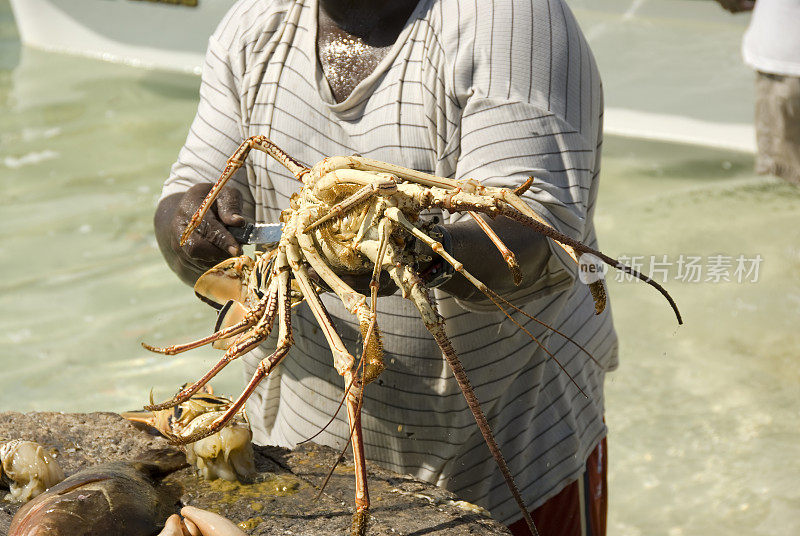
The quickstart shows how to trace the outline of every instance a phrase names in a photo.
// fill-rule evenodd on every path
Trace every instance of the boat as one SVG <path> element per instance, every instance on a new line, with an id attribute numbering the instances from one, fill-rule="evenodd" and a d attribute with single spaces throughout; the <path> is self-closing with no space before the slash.
<path id="1" fill-rule="evenodd" d="M 22 43 L 29 46 L 49 51 L 76 54 L 143 67 L 195 73 L 199 74 L 209 37 L 235 0 L 10 0 Z"/>

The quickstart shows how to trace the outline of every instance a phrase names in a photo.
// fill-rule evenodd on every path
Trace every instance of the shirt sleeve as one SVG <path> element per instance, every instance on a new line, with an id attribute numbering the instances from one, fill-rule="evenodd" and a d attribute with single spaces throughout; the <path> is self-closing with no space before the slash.
<path id="1" fill-rule="evenodd" d="M 483 5 L 481 16 L 461 24 L 459 29 L 461 46 L 454 64 L 455 97 L 462 105 L 459 134 L 460 145 L 455 174 L 456 179 L 475 179 L 492 186 L 515 189 L 532 176 L 534 185 L 522 196 L 533 210 L 558 231 L 582 241 L 594 235 L 590 217 L 599 169 L 602 108 L 602 91 L 597 70 L 587 44 L 569 9 L 559 0 L 525 2 L 505 0 Z M 546 296 L 571 286 L 577 275 L 577 265 L 561 246 L 550 240 L 551 257 L 542 275 L 532 287 L 520 289 L 508 298 L 518 303 Z M 468 215 L 456 214 L 451 221 L 456 221 Z"/>
<path id="2" fill-rule="evenodd" d="M 222 46 L 219 31 L 210 38 L 202 73 L 198 109 L 185 142 L 162 190 L 162 199 L 169 195 L 182 192 L 199 183 L 216 181 L 225 167 L 227 159 L 235 152 L 244 139 L 239 93 L 238 89 L 241 78 L 236 75 L 229 53 L 231 46 Z M 238 189 L 242 194 L 244 213 L 253 215 L 254 207 L 253 198 L 248 185 L 245 168 L 238 171 L 228 184 Z M 224 22 L 221 28 L 228 27 Z"/>

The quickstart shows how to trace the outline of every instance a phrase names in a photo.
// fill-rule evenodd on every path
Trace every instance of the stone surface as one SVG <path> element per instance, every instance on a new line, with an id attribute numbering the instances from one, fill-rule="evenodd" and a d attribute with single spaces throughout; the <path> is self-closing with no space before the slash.
<path id="1" fill-rule="evenodd" d="M 165 481 L 183 486 L 182 503 L 215 511 L 240 524 L 249 535 L 258 536 L 274 535 L 317 536 L 349 534 L 353 503 L 354 483 L 351 460 L 347 458 L 338 465 L 322 495 L 317 499 L 318 489 L 339 454 L 330 448 L 307 444 L 292 451 L 275 447 L 255 447 L 257 472 L 254 482 L 248 484 L 201 480 L 188 468 L 169 475 Z M 25 413 L 0 413 L 0 441 L 18 438 L 36 441 L 48 448 L 57 459 L 68 476 L 86 467 L 107 461 L 134 460 L 150 450 L 169 447 L 165 440 L 137 429 L 118 415 L 111 413 L 74 414 L 52 413 Z M 432 485 L 368 464 L 372 516 L 368 533 L 372 535 L 440 536 L 509 534 L 507 529 L 467 503 L 462 503 L 451 493 Z M 19 506 L 0 500 L 0 534 L 6 534 L 11 519 Z"/>

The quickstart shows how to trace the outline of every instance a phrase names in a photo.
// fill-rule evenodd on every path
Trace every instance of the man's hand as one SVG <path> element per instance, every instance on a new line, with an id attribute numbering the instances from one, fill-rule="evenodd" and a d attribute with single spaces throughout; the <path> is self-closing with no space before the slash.
<path id="1" fill-rule="evenodd" d="M 495 292 L 502 295 L 513 292 L 517 289 L 507 265 L 497 248 L 488 237 L 474 221 L 465 220 L 445 226 L 451 237 L 452 256 L 461 263 L 465 269 Z M 550 256 L 548 240 L 545 236 L 533 231 L 525 225 L 505 217 L 501 216 L 494 218 L 484 218 L 501 240 L 515 255 L 523 275 L 521 289 L 534 284 L 541 274 Z M 483 293 L 477 289 L 464 277 L 456 272 L 453 277 L 438 288 L 462 300 L 469 301 L 481 301 L 485 299 Z"/>
<path id="2" fill-rule="evenodd" d="M 199 226 L 191 235 L 183 248 L 179 244 L 181 235 L 186 228 L 190 219 L 213 186 L 209 183 L 195 185 L 182 194 L 175 194 L 164 199 L 159 203 L 154 220 L 156 236 L 160 248 L 171 269 L 186 283 L 192 285 L 201 274 L 224 259 L 241 254 L 241 246 L 224 226 L 242 226 L 246 223 L 241 213 L 241 195 L 235 188 L 224 188 Z"/>
<path id="3" fill-rule="evenodd" d="M 755 0 L 716 0 L 723 8 L 732 13 L 744 12 L 753 10 L 755 4 Z"/>

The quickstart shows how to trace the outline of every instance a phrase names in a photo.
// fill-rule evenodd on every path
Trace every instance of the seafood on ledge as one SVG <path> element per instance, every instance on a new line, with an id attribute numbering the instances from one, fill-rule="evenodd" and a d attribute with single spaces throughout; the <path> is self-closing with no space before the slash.
<path id="1" fill-rule="evenodd" d="M 214 480 L 218 478 L 229 481 L 250 481 L 255 474 L 254 453 L 252 443 L 252 431 L 242 411 L 224 427 L 217 432 L 198 441 L 184 445 L 187 460 L 196 470 L 199 476 L 207 480 Z M 185 437 L 207 426 L 226 412 L 232 403 L 228 398 L 213 394 L 213 390 L 209 387 L 171 409 L 152 411 L 138 411 L 124 412 L 122 416 L 140 426 L 144 426 L 154 429 L 161 435 L 169 439 Z"/>
<path id="2" fill-rule="evenodd" d="M 38 496 L 46 490 L 64 479 L 65 475 L 58 462 L 47 452 L 43 446 L 35 442 L 17 439 L 0 444 L 0 485 L 9 488 L 9 493 L 5 495 L 5 500 L 12 502 L 24 503 Z"/>

